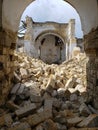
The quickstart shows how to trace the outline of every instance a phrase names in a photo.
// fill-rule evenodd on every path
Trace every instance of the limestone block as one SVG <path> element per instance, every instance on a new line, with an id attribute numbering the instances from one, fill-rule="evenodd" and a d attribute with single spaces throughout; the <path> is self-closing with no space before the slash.
<path id="1" fill-rule="evenodd" d="M 27 122 L 31 125 L 29 126 L 33 126 L 37 125 L 42 122 L 46 120 L 47 119 L 52 118 L 52 113 L 49 112 L 44 110 L 43 112 L 37 113 L 32 115 L 27 118 Z"/>
<path id="2" fill-rule="evenodd" d="M 59 88 L 64 88 L 64 84 L 60 81 L 58 80 L 56 83 L 56 87 Z"/>
<path id="3" fill-rule="evenodd" d="M 27 122 L 22 122 L 24 123 L 21 123 L 17 125 L 15 125 L 15 126 L 8 129 L 9 130 L 31 130 L 31 128 Z"/>
<path id="4" fill-rule="evenodd" d="M 10 93 L 12 94 L 16 94 L 16 93 L 20 87 L 21 84 L 20 83 L 16 83 L 18 84 L 14 85 Z"/>
<path id="5" fill-rule="evenodd" d="M 32 103 L 38 103 L 42 101 L 41 96 L 40 95 L 36 95 L 32 93 L 31 95 L 30 93 L 30 99 Z"/>
<path id="6" fill-rule="evenodd" d="M 20 68 L 20 73 L 22 77 L 22 78 L 26 78 L 28 75 L 27 70 L 23 68 Z"/>
<path id="7" fill-rule="evenodd" d="M 34 130 L 43 130 L 43 124 L 38 124 L 40 125 L 36 126 L 36 129 Z"/>
<path id="8" fill-rule="evenodd" d="M 57 123 L 56 123 L 58 130 L 67 130 L 67 126 L 63 124 Z"/>
<path id="9" fill-rule="evenodd" d="M 98 130 L 98 128 L 75 128 L 73 127 L 68 130 Z"/>
<path id="10" fill-rule="evenodd" d="M 52 98 L 51 97 L 51 95 L 49 93 L 45 92 L 42 98 L 44 100 Z"/>
<path id="11" fill-rule="evenodd" d="M 77 126 L 75 125 L 82 121 L 82 118 L 78 117 L 74 117 L 67 119 L 67 123 L 68 127 Z"/>
<path id="12" fill-rule="evenodd" d="M 98 115 L 96 114 L 92 114 L 90 115 L 78 124 L 77 126 L 82 128 L 85 127 L 83 128 L 87 127 L 90 128 L 94 127 L 98 127 Z"/>
<path id="13" fill-rule="evenodd" d="M 50 112 L 50 114 L 52 114 L 52 110 L 53 100 L 52 98 L 48 99 L 45 99 L 44 106 L 44 110 Z"/>
<path id="14" fill-rule="evenodd" d="M 36 106 L 33 102 L 32 104 L 29 104 L 23 107 L 21 107 L 17 110 L 15 112 L 16 115 L 20 118 L 27 116 L 33 113 L 36 108 Z"/>
<path id="15" fill-rule="evenodd" d="M 48 81 L 46 88 L 49 88 L 51 86 L 53 89 L 55 86 L 55 81 L 52 76 L 51 76 Z"/>
<path id="16" fill-rule="evenodd" d="M 71 77 L 73 78 L 70 78 L 67 82 L 65 86 L 66 90 L 68 88 L 73 88 L 76 82 L 76 78 L 75 77 Z"/>
<path id="17" fill-rule="evenodd" d="M 19 106 L 14 103 L 15 102 L 9 101 L 6 103 L 6 107 L 12 111 L 14 111 L 20 108 L 19 107 Z"/>
<path id="18" fill-rule="evenodd" d="M 10 114 L 6 114 L 0 117 L 0 127 L 5 126 L 3 125 L 10 127 L 13 121 L 11 115 Z"/>
<path id="19" fill-rule="evenodd" d="M 75 88 L 75 90 L 77 90 L 81 93 L 86 92 L 86 87 L 80 84 L 78 84 Z"/>
<path id="20" fill-rule="evenodd" d="M 37 110 L 37 113 L 43 112 L 44 110 L 43 106 Z"/>
<path id="21" fill-rule="evenodd" d="M 87 116 L 91 114 L 91 112 L 85 103 L 82 103 L 80 106 L 79 110 L 80 114 L 80 115 L 85 116 Z"/>
<path id="22" fill-rule="evenodd" d="M 57 92 L 56 90 L 53 90 L 52 95 L 52 97 L 56 97 L 58 93 Z"/>
<path id="23" fill-rule="evenodd" d="M 59 88 L 58 90 L 57 88 L 57 93 L 59 97 L 64 97 L 65 95 L 65 93 L 66 89 L 64 88 Z"/>
<path id="24" fill-rule="evenodd" d="M 74 93 L 70 95 L 70 101 L 78 101 L 78 97 L 76 93 Z"/>
<path id="25" fill-rule="evenodd" d="M 14 82 L 17 83 L 21 81 L 21 77 L 15 72 L 14 73 Z"/>
<path id="26" fill-rule="evenodd" d="M 58 123 L 67 125 L 67 121 L 65 116 L 59 115 L 57 115 L 54 119 L 55 122 L 59 122 Z"/>
<path id="27" fill-rule="evenodd" d="M 17 95 L 19 95 L 23 93 L 25 86 L 24 84 L 20 84 L 20 86 L 18 90 L 17 91 Z"/>
<path id="28" fill-rule="evenodd" d="M 63 103 L 59 100 L 55 98 L 54 97 L 53 106 L 54 107 L 60 109 L 60 107 L 61 107 Z"/>
<path id="29" fill-rule="evenodd" d="M 43 124 L 43 128 L 47 130 L 58 130 L 57 127 L 56 123 L 55 123 L 50 119 L 46 120 Z"/>
<path id="30" fill-rule="evenodd" d="M 74 114 L 72 110 L 67 109 L 63 111 L 63 115 L 68 118 L 74 117 Z"/>

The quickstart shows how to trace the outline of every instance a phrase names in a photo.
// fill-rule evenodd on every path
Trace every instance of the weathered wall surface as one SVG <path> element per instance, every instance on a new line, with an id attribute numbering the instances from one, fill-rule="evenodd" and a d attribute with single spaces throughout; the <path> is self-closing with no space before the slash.
<path id="1" fill-rule="evenodd" d="M 3 28 L 8 30 L 12 30 L 13 32 L 17 32 L 18 30 L 20 19 L 22 14 L 25 9 L 32 1 L 33 0 L 28 0 L 24 1 L 26 0 L 20 0 L 22 1 L 18 0 L 17 1 L 15 0 L 9 0 L 11 1 L 7 0 L 3 0 L 3 12 L 2 10 L 3 16 L 3 20 L 2 18 L 3 22 Z"/>
<path id="2" fill-rule="evenodd" d="M 98 25 L 98 7 L 97 0 L 80 0 L 82 1 L 76 0 L 65 0 L 67 1 L 76 9 L 79 14 L 81 20 L 82 28 L 84 35 L 90 32 L 92 28 L 96 28 Z"/>
<path id="3" fill-rule="evenodd" d="M 2 28 L 2 2 L 4 1 L 0 0 L 0 32 Z"/>
<path id="4" fill-rule="evenodd" d="M 56 38 L 58 38 L 54 35 L 46 35 L 46 36 L 39 40 L 42 40 L 37 42 L 39 43 L 37 43 L 39 47 L 40 55 L 39 53 L 40 59 L 41 59 L 45 62 L 50 64 L 53 63 L 60 63 L 65 60 L 65 54 L 64 53 L 65 49 L 64 44 L 62 41 L 62 45 L 55 45 L 59 43 L 56 43 Z M 41 42 L 44 38 L 44 41 L 41 45 Z"/>
<path id="5" fill-rule="evenodd" d="M 80 16 L 82 25 L 82 27 L 84 34 L 87 34 L 91 29 L 96 27 L 98 24 L 98 13 L 97 0 L 81 0 L 83 1 L 75 0 L 67 0 L 78 12 Z M 15 33 L 18 29 L 18 27 L 21 16 L 24 10 L 33 0 L 25 0 L 27 1 L 21 0 L 22 1 L 18 0 L 17 1 L 15 0 L 3 0 L 3 27 L 10 30 L 10 29 L 14 31 Z"/>
<path id="6" fill-rule="evenodd" d="M 5 34 L 7 33 L 3 31 L 1 32 L 0 33 L 0 105 L 4 104 L 5 100 L 7 99 L 8 93 L 9 91 L 12 86 L 12 81 L 11 83 L 13 76 L 13 72 L 15 68 L 15 66 L 14 62 L 16 59 L 16 57 L 14 55 L 14 50 L 16 45 L 14 40 L 7 34 Z M 14 34 L 13 36 L 15 37 Z"/>
<path id="7" fill-rule="evenodd" d="M 51 33 L 49 34 L 53 33 L 56 34 L 64 40 L 66 39 L 65 34 L 66 36 L 66 28 L 68 24 L 61 24 L 53 22 L 48 22 L 44 23 L 38 23 L 32 24 L 32 33 L 33 39 L 32 37 L 34 44 L 36 41 L 40 36 L 40 35 L 44 34 L 48 32 L 48 34 Z"/>
<path id="8" fill-rule="evenodd" d="M 97 109 L 98 109 L 98 28 L 95 28 L 97 29 L 91 31 L 88 35 L 85 36 L 85 42 L 84 40 L 85 44 L 85 49 L 86 53 L 89 58 L 89 60 L 87 66 L 87 81 L 88 87 L 87 85 L 87 90 L 89 94 L 89 100 L 91 100 L 94 104 Z"/>
<path id="9" fill-rule="evenodd" d="M 68 58 L 67 59 L 67 60 L 71 58 L 71 54 L 73 49 L 76 45 L 75 34 L 75 20 L 73 19 L 70 20 L 69 23 L 63 24 L 53 22 L 39 23 L 33 23 L 32 18 L 28 17 L 27 17 L 26 21 L 27 25 L 27 30 L 25 35 L 25 47 L 26 53 L 33 57 L 38 58 L 40 57 L 43 61 L 48 61 L 45 63 L 49 63 L 60 62 L 60 63 Z M 45 41 L 44 45 L 41 44 L 43 40 L 44 43 Z M 56 46 L 55 44 L 61 44 Z M 26 44 L 29 44 L 28 47 Z M 57 51 L 58 49 L 58 53 L 57 55 Z M 58 58 L 59 55 L 59 60 Z M 26 48 L 27 46 L 27 50 Z M 67 46 L 67 50 L 66 48 Z M 50 60 L 51 58 L 51 62 Z M 66 45 L 67 44 L 69 45 Z M 39 54 L 40 53 L 42 54 Z"/>

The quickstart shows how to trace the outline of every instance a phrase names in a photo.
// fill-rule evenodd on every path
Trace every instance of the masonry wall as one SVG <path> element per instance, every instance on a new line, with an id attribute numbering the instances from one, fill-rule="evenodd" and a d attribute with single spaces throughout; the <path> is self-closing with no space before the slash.
<path id="1" fill-rule="evenodd" d="M 17 59 L 17 58 L 14 54 L 15 46 L 16 48 L 15 39 L 12 39 L 14 38 L 16 37 L 14 35 L 12 36 L 12 32 L 9 32 L 12 37 L 13 37 L 13 38 L 10 37 L 7 33 L 8 32 L 2 31 L 0 33 L 0 105 L 4 104 L 7 98 L 9 92 L 13 84 L 12 85 L 12 80 L 14 76 L 14 72 L 13 74 L 15 67 L 15 62 Z"/>
<path id="2" fill-rule="evenodd" d="M 2 28 L 2 0 L 0 0 L 0 31 Z"/>
<path id="3" fill-rule="evenodd" d="M 39 56 L 40 54 L 40 59 L 41 59 L 45 62 L 50 64 L 53 63 L 60 63 L 65 60 L 65 54 L 64 53 L 65 49 L 64 44 L 63 42 L 61 46 L 56 44 L 59 44 L 55 42 L 58 42 L 56 40 L 56 36 L 52 35 L 47 35 L 40 41 L 38 42 L 40 43 L 35 43 L 39 45 L 39 47 L 38 47 L 40 52 Z M 44 40 L 44 41 L 42 44 L 42 40 Z"/>
<path id="4" fill-rule="evenodd" d="M 65 61 L 63 60 L 68 60 L 70 59 L 72 55 L 72 51 L 75 46 L 76 46 L 75 31 L 75 21 L 76 20 L 72 19 L 68 22 L 70 23 L 62 24 L 57 23 L 53 22 L 39 23 L 34 23 L 31 18 L 27 16 L 26 20 L 27 26 L 27 30 L 25 36 L 25 49 L 26 53 L 33 57 L 38 58 L 40 57 L 39 54 L 38 54 L 40 51 L 39 47 L 40 47 L 41 47 L 40 44 L 41 41 L 39 40 L 42 36 L 47 35 L 51 35 L 51 36 L 55 35 L 59 37 L 63 42 L 64 46 L 60 47 L 62 48 L 58 47 L 59 48 L 57 49 L 61 51 L 57 51 L 61 53 L 60 54 L 58 53 L 58 56 L 55 56 L 55 59 L 51 52 L 51 63 L 52 61 L 54 62 L 58 61 L 58 58 L 56 57 L 61 56 L 61 58 L 59 58 L 59 61 L 60 62 Z M 51 45 L 52 52 L 56 53 L 55 47 L 54 44 L 52 41 L 50 36 L 49 38 L 48 36 L 47 45 L 43 47 L 43 45 L 42 48 L 44 48 L 44 51 L 41 51 L 41 55 L 42 55 L 41 57 L 45 57 L 41 59 L 45 61 L 50 60 L 48 59 L 50 58 L 46 56 L 47 58 L 47 60 L 46 60 L 45 55 L 47 55 L 45 52 L 47 52 L 48 54 L 47 47 L 51 48 L 48 46 Z M 54 60 L 52 60 L 52 56 L 53 58 Z M 53 46 L 52 44 L 50 43 L 53 43 Z M 28 43 L 28 47 L 27 45 Z M 39 46 L 37 45 L 39 44 Z"/>
<path id="5" fill-rule="evenodd" d="M 85 40 L 84 41 L 85 44 L 84 48 L 88 57 L 89 57 L 89 60 L 87 64 L 87 86 L 88 100 L 92 102 L 94 104 L 95 108 L 97 108 L 98 110 L 98 26 L 97 28 L 92 30 L 89 34 L 84 37 Z"/>

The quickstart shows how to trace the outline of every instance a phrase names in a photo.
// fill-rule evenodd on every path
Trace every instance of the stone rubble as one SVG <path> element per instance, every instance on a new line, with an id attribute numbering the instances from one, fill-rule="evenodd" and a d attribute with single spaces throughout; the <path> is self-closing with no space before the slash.
<path id="1" fill-rule="evenodd" d="M 86 64 L 88 60 L 89 59 L 85 56 L 86 55 L 81 53 L 74 57 L 70 60 L 66 61 L 59 65 L 55 64 L 45 64 L 43 61 L 29 57 L 25 54 L 21 53 L 16 53 L 17 60 L 15 64 L 16 65 L 16 69 L 14 73 L 13 82 L 13 86 L 9 93 L 8 98 L 5 104 L 6 105 L 1 106 L 0 109 L 0 130 L 98 130 L 98 111 L 88 102 L 87 97 L 86 90 L 87 92 L 86 83 Z"/>

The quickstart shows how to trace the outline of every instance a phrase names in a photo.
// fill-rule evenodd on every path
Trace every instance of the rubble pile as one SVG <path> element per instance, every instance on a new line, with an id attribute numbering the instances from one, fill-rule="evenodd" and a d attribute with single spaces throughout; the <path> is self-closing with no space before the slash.
<path id="1" fill-rule="evenodd" d="M 0 108 L 0 130 L 98 130 L 98 111 L 94 109 L 90 103 L 87 103 L 87 97 L 86 90 L 87 92 L 86 83 L 86 64 L 88 60 L 85 54 L 81 54 L 81 53 L 72 59 L 68 61 L 63 62 L 61 65 L 54 64 L 50 65 L 46 64 L 40 60 L 29 57 L 24 54 L 20 53 L 20 54 L 16 53 L 17 59 L 16 64 L 15 62 L 16 68 L 16 69 L 14 73 L 13 82 L 13 86 L 9 94 L 8 100 L 7 100 L 5 105 Z"/>

